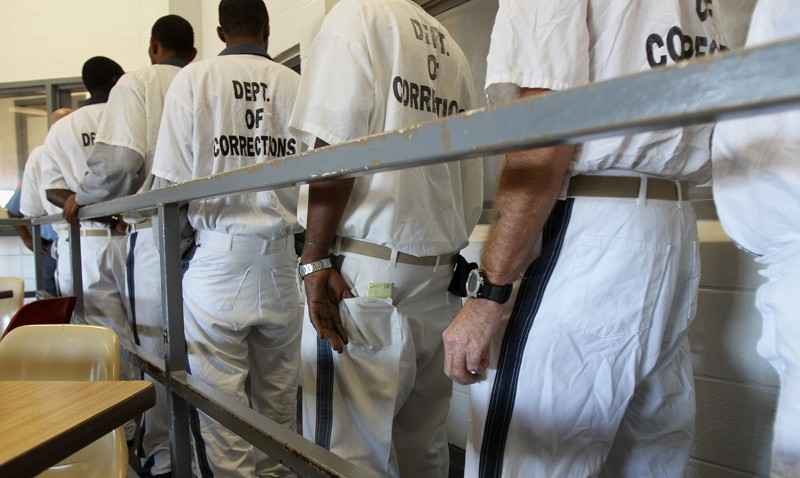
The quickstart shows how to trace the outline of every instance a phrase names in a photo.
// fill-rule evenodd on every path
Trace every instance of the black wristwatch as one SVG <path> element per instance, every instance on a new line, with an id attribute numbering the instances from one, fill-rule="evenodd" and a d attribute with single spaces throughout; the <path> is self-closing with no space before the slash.
<path id="1" fill-rule="evenodd" d="M 474 269 L 469 272 L 466 284 L 467 297 L 478 299 L 485 299 L 493 301 L 500 304 L 506 303 L 511 296 L 513 289 L 513 284 L 501 285 L 495 285 L 488 281 L 483 270 L 478 269 Z"/>

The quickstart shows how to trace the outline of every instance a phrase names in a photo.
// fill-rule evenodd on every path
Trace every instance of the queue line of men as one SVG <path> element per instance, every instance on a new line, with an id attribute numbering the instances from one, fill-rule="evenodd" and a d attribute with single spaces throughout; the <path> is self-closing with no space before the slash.
<path id="1" fill-rule="evenodd" d="M 482 268 L 466 271 L 466 284 L 453 284 L 454 265 L 479 217 L 483 201 L 481 160 L 470 160 L 351 179 L 312 183 L 305 195 L 294 188 L 191 202 L 186 215 L 196 246 L 183 281 L 190 372 L 291 429 L 299 378 L 303 381 L 303 435 L 336 454 L 385 476 L 448 476 L 446 424 L 452 380 L 472 385 L 466 476 L 683 476 L 694 434 L 694 398 L 687 335 L 697 296 L 699 266 L 694 213 L 686 196 L 688 185 L 710 179 L 712 124 L 509 154 L 506 158 L 496 201 L 500 215 L 483 252 Z M 46 143 L 53 172 L 47 175 L 48 198 L 73 222 L 81 205 L 198 178 L 462 112 L 478 104 L 468 61 L 445 27 L 410 0 L 343 0 L 327 15 L 307 55 L 302 78 L 268 58 L 269 18 L 262 0 L 222 0 L 218 33 L 226 47 L 219 57 L 191 64 L 195 47 L 173 41 L 192 29 L 172 15 L 164 32 L 154 26 L 150 52 L 154 66 L 124 76 L 106 59 L 86 63 L 103 78 L 83 75 L 97 105 L 109 96 L 107 107 L 85 106 L 54 126 Z M 692 55 L 656 55 L 654 37 L 677 29 L 704 44 L 723 46 L 707 0 L 682 0 L 602 8 L 594 0 L 548 1 L 501 0 L 488 60 L 487 93 L 495 104 L 651 69 Z M 111 301 L 129 305 L 119 313 L 86 315 L 95 322 L 113 327 L 122 338 L 154 353 L 163 353 L 157 245 L 149 218 L 128 217 L 125 227 L 83 224 L 89 252 L 83 256 L 88 300 L 114 312 Z M 777 242 L 748 244 L 769 263 L 770 289 L 759 296 L 772 333 L 762 341 L 783 380 L 773 461 L 774 476 L 800 476 L 800 450 L 790 424 L 797 423 L 797 345 L 776 333 L 796 330 L 784 292 L 798 285 L 788 264 L 798 244 L 789 226 Z M 290 476 L 290 472 L 202 413 L 196 441 L 200 476 Z M 154 476 L 169 472 L 165 403 L 161 394 L 155 413 L 148 414 L 144 455 Z M 796 8 L 784 0 L 761 0 L 754 20 L 752 43 L 793 33 L 770 22 Z M 298 270 L 306 297 L 304 320 L 292 237 L 303 225 L 308 233 Z M 784 118 L 787 149 L 799 139 L 791 116 Z M 724 139 L 725 155 L 739 160 L 749 152 Z M 94 145 L 77 143 L 84 133 L 97 131 Z M 450 291 L 466 289 L 470 298 L 464 306 Z M 776 182 L 764 181 L 758 194 L 768 195 Z M 127 230 L 126 245 L 113 231 Z M 766 153 L 787 159 L 783 148 Z M 789 159 L 774 163 L 792 170 Z"/>

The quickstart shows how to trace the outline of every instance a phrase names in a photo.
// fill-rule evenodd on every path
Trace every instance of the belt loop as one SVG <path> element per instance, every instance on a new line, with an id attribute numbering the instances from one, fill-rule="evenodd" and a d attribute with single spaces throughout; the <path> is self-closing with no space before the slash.
<path id="1" fill-rule="evenodd" d="M 271 243 L 270 241 L 266 240 L 262 240 L 261 249 L 261 255 L 268 255 Z"/>
<path id="2" fill-rule="evenodd" d="M 683 189 L 682 184 L 679 180 L 675 180 L 674 182 L 677 189 L 678 207 L 680 209 L 682 209 L 683 205 L 684 198 L 683 197 Z"/>
<path id="3" fill-rule="evenodd" d="M 646 205 L 648 194 L 648 178 L 644 175 L 640 175 L 640 183 L 639 194 L 637 200 L 637 206 L 641 207 Z"/>
<path id="4" fill-rule="evenodd" d="M 390 262 L 390 266 L 395 267 L 396 267 L 398 261 L 399 251 L 398 249 L 394 248 L 392 250 L 391 248 Z"/>
<path id="5" fill-rule="evenodd" d="M 342 242 L 343 238 L 340 236 L 336 236 L 334 243 L 334 255 L 338 255 L 337 256 L 342 254 Z"/>
<path id="6" fill-rule="evenodd" d="M 235 237 L 233 234 L 226 234 L 226 246 L 228 251 L 230 252 L 232 251 L 234 246 L 233 242 Z"/>
<path id="7" fill-rule="evenodd" d="M 441 255 L 437 255 L 435 258 L 435 263 L 433 269 L 433 273 L 436 273 L 440 265 L 440 264 L 442 257 Z"/>

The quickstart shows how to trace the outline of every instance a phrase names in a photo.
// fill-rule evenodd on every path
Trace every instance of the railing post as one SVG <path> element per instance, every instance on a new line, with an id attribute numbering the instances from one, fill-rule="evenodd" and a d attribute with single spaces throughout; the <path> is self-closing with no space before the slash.
<path id="1" fill-rule="evenodd" d="M 162 301 L 166 327 L 166 345 L 165 370 L 169 377 L 176 373 L 186 373 L 187 355 L 183 319 L 182 286 L 180 238 L 181 224 L 178 204 L 159 205 L 158 214 L 158 230 L 161 247 L 160 261 L 161 265 Z M 172 467 L 172 476 L 180 478 L 192 476 L 191 465 L 190 411 L 188 403 L 171 389 L 169 395 L 171 413 L 170 422 L 170 435 Z"/>
<path id="2" fill-rule="evenodd" d="M 85 313 L 83 295 L 82 266 L 81 249 L 81 243 L 80 224 L 70 225 L 69 237 L 70 245 L 70 260 L 72 276 L 72 284 L 73 294 L 76 298 L 76 303 L 74 311 L 74 315 L 85 322 Z"/>
<path id="3" fill-rule="evenodd" d="M 44 253 L 41 235 L 41 225 L 33 224 L 31 226 L 33 247 L 35 284 L 37 295 L 41 291 L 45 290 L 44 269 Z"/>

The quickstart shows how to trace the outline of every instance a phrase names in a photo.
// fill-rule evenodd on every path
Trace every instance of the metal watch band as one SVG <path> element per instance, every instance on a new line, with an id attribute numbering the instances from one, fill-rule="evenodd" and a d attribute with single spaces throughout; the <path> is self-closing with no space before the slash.
<path id="1" fill-rule="evenodd" d="M 301 279 L 303 279 L 309 275 L 319 271 L 333 268 L 332 260 L 328 257 L 306 264 L 298 264 L 298 273 Z"/>

